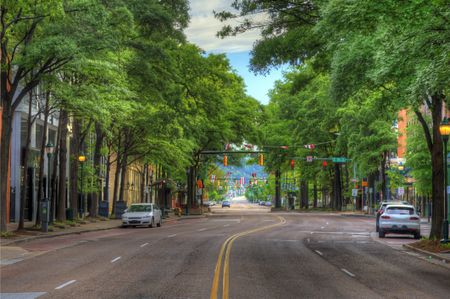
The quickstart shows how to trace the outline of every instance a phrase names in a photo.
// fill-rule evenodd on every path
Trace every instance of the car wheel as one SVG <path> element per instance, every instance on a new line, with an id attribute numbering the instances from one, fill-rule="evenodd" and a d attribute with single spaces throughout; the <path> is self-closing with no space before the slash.
<path id="1" fill-rule="evenodd" d="M 157 227 L 161 227 L 162 223 L 162 217 L 160 217 L 160 221 L 157 223 Z"/>
<path id="2" fill-rule="evenodd" d="M 414 234 L 414 239 L 421 239 L 421 235 L 420 231 L 415 233 Z"/>
<path id="3" fill-rule="evenodd" d="M 379 229 L 379 238 L 385 238 L 385 231 L 381 229 Z"/>
<path id="4" fill-rule="evenodd" d="M 154 218 L 152 217 L 151 223 L 149 225 L 150 228 L 153 228 L 154 226 Z"/>

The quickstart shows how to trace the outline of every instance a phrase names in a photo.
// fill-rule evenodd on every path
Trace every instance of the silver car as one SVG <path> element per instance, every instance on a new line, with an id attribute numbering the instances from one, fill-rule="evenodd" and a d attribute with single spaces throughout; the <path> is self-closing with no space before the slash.
<path id="1" fill-rule="evenodd" d="M 421 238 L 420 229 L 420 218 L 415 209 L 412 205 L 398 204 L 394 204 L 392 205 L 387 205 L 384 210 L 380 217 L 379 222 L 379 237 L 384 238 L 387 233 L 406 234 L 412 234 L 416 240 Z"/>
<path id="2" fill-rule="evenodd" d="M 150 227 L 154 227 L 156 223 L 158 227 L 162 225 L 162 212 L 156 204 L 148 203 L 135 203 L 130 205 L 130 206 L 125 212 L 122 216 L 122 226 L 124 227 L 131 226 L 135 226 L 142 225 Z"/>

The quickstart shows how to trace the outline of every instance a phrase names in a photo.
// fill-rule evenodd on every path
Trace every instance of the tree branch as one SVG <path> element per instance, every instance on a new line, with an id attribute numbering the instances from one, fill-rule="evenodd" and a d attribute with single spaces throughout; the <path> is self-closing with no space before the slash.
<path id="1" fill-rule="evenodd" d="M 416 115 L 424 130 L 425 137 L 427 142 L 428 150 L 429 148 L 430 153 L 432 153 L 433 148 L 433 144 L 431 135 L 430 130 L 427 123 L 422 114 L 419 110 L 415 109 L 414 112 Z"/>

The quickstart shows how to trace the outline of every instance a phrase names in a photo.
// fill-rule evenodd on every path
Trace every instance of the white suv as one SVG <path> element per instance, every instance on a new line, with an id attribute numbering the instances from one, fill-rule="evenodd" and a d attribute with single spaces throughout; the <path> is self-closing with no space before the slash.
<path id="1" fill-rule="evenodd" d="M 379 237 L 384 238 L 386 233 L 408 234 L 412 234 L 416 240 L 421 238 L 420 229 L 420 218 L 415 209 L 412 205 L 398 204 L 392 204 L 386 206 L 383 212 L 380 217 L 379 222 Z"/>

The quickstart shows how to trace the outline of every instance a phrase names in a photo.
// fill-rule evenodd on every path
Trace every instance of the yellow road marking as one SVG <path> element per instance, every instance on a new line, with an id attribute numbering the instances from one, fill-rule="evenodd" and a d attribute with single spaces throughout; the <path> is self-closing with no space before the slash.
<path id="1" fill-rule="evenodd" d="M 250 230 L 235 234 L 231 236 L 225 241 L 221 247 L 217 261 L 214 274 L 213 283 L 210 299 L 217 299 L 218 287 L 219 286 L 220 272 L 222 265 L 222 259 L 224 258 L 223 274 L 222 293 L 222 299 L 228 299 L 229 293 L 229 264 L 231 249 L 233 243 L 237 238 L 251 234 L 257 232 L 265 230 L 281 225 L 287 222 L 283 217 L 277 216 L 281 222 L 275 224 Z M 224 256 L 224 251 L 225 253 L 225 259 Z"/>

